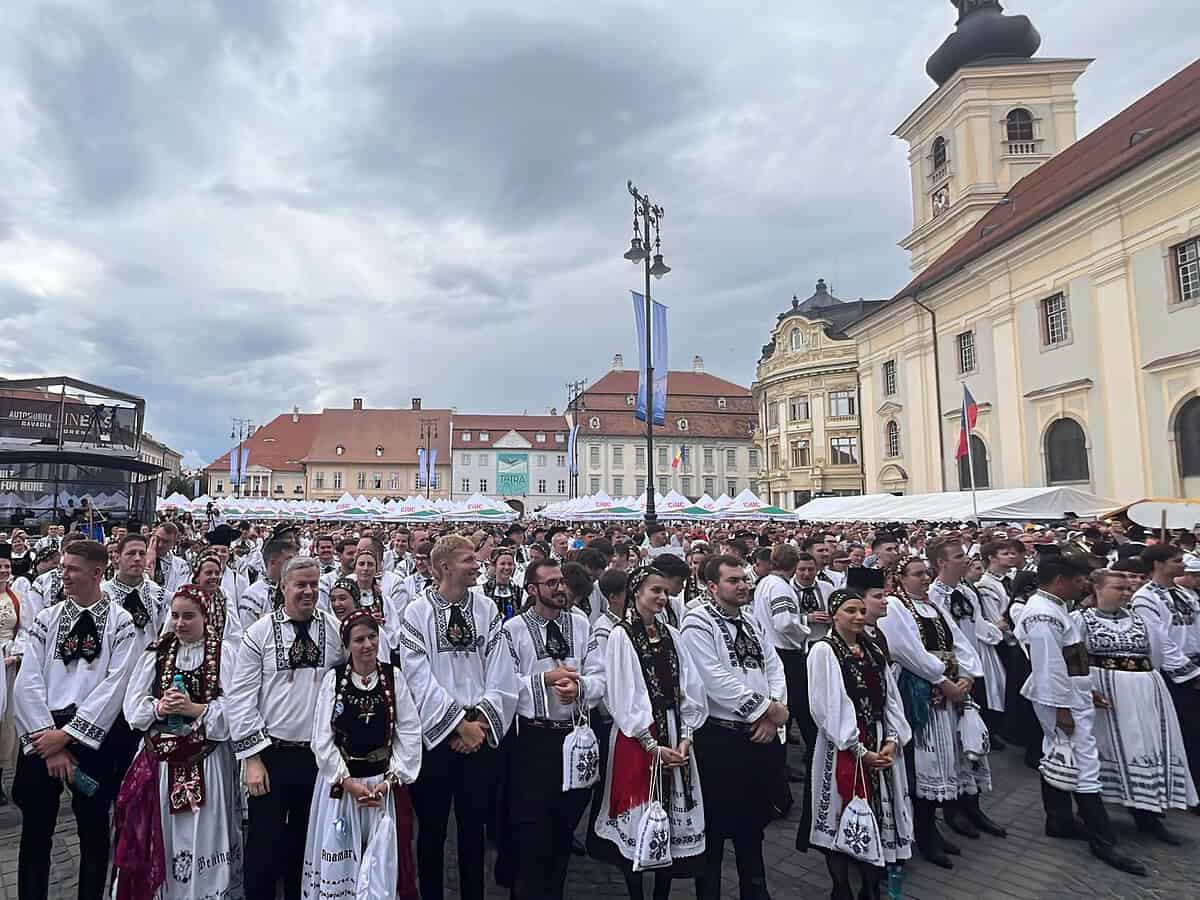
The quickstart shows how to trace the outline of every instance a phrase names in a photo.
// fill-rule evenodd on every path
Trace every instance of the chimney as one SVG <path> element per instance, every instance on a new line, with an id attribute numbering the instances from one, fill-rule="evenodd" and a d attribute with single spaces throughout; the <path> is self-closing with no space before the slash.
<path id="1" fill-rule="evenodd" d="M 292 423 L 299 423 L 299 407 L 294 405 L 292 415 Z"/>
<path id="2" fill-rule="evenodd" d="M 693 373 L 704 373 L 704 365 L 703 358 L 697 354 L 693 358 Z"/>
<path id="3" fill-rule="evenodd" d="M 420 411 L 422 402 L 420 397 L 413 397 L 411 400 L 411 409 L 414 411 Z"/>
<path id="4" fill-rule="evenodd" d="M 619 353 L 614 355 L 612 367 L 614 371 L 623 371 L 624 368 L 623 355 Z"/>
<path id="5" fill-rule="evenodd" d="M 353 398 L 352 405 L 353 410 L 360 411 L 363 409 L 363 398 Z"/>

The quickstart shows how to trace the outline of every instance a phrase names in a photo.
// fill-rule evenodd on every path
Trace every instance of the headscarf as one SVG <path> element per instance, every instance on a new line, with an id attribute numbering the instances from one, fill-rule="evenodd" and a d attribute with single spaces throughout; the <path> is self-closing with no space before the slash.
<path id="1" fill-rule="evenodd" d="M 346 590 L 352 597 L 357 607 L 361 601 L 361 592 L 359 587 L 355 578 L 343 576 L 337 579 L 330 589 L 330 595 L 335 590 L 340 588 Z"/>
<path id="2" fill-rule="evenodd" d="M 853 589 L 841 588 L 834 591 L 829 595 L 828 601 L 829 615 L 834 616 L 843 604 L 851 600 L 863 600 L 863 595 L 858 591 Z"/>
<path id="3" fill-rule="evenodd" d="M 340 635 L 344 647 L 348 647 L 350 642 L 352 630 L 355 626 L 364 624 L 369 625 L 378 635 L 379 629 L 379 624 L 373 615 L 366 609 L 356 609 L 349 614 L 341 624 Z"/>
<path id="4" fill-rule="evenodd" d="M 664 577 L 663 573 L 652 564 L 645 564 L 638 567 L 629 573 L 627 580 L 627 592 L 628 596 L 631 600 L 636 598 L 637 593 L 649 578 L 653 576 Z M 635 604 L 630 602 L 629 606 L 631 610 Z"/>
<path id="5" fill-rule="evenodd" d="M 210 550 L 204 550 L 198 557 L 192 571 L 193 579 L 198 578 L 202 566 L 207 562 L 211 561 L 216 563 L 223 576 L 224 570 L 224 564 L 218 555 Z"/>
<path id="6" fill-rule="evenodd" d="M 206 619 L 209 617 L 209 601 L 208 596 L 197 584 L 187 584 L 180 587 L 174 594 L 172 599 L 183 597 L 199 606 L 203 612 Z"/>

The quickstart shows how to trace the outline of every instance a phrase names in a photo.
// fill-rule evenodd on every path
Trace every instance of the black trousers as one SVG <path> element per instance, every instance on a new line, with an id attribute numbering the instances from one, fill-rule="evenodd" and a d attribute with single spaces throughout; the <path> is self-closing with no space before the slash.
<path id="1" fill-rule="evenodd" d="M 764 900 L 768 897 L 762 847 L 764 830 L 772 815 L 771 792 L 784 768 L 784 746 L 774 739 L 768 744 L 751 743 L 748 732 L 732 730 L 709 721 L 693 736 L 697 766 L 705 773 L 704 794 L 706 825 L 706 845 L 703 874 L 696 879 L 697 900 L 717 900 L 721 895 L 721 871 L 726 839 L 733 842 L 741 900 Z"/>
<path id="2" fill-rule="evenodd" d="M 91 798 L 71 790 L 71 804 L 78 830 L 80 853 L 78 900 L 103 900 L 107 883 L 111 841 L 109 815 L 119 789 L 121 773 L 117 750 L 129 730 L 120 719 L 97 751 L 78 743 L 72 743 L 67 750 L 77 759 L 79 769 L 100 783 L 99 789 Z M 18 759 L 13 788 L 13 800 L 22 813 L 21 837 L 18 858 L 18 895 L 21 900 L 47 900 L 54 833 L 64 782 L 51 776 L 42 758 L 22 753 Z"/>
<path id="3" fill-rule="evenodd" d="M 317 776 L 316 762 L 310 750 L 302 747 L 292 748 L 271 747 L 263 751 L 260 757 L 266 768 L 269 784 L 269 792 L 262 796 L 251 796 L 248 800 L 248 827 L 245 857 L 245 887 L 247 900 L 274 900 L 279 879 L 283 879 L 285 900 L 300 900 L 303 862 L 311 804 Z"/>
<path id="4" fill-rule="evenodd" d="M 1195 688 L 1195 680 L 1179 684 L 1167 679 L 1167 686 L 1174 705 L 1181 729 L 1190 772 L 1194 782 L 1200 784 L 1200 720 L 1200 692 Z"/>
<path id="5" fill-rule="evenodd" d="M 495 771 L 496 751 L 486 743 L 475 753 L 461 754 L 452 750 L 447 739 L 424 754 L 420 774 L 410 791 L 418 826 L 417 845 L 418 880 L 422 900 L 442 900 L 444 891 L 444 855 L 450 809 L 453 803 L 457 830 L 457 848 L 461 900 L 482 900 L 484 893 L 484 858 L 485 832 Z"/>
<path id="6" fill-rule="evenodd" d="M 788 695 L 789 722 L 795 722 L 799 728 L 805 743 L 804 757 L 805 777 L 803 782 L 801 831 L 805 837 L 802 842 L 798 839 L 797 849 L 807 851 L 807 837 L 811 823 L 811 772 L 815 750 L 815 742 L 818 729 L 809 709 L 807 662 L 806 653 L 802 651 L 779 649 L 778 654 L 783 664 Z M 788 783 L 788 766 L 784 765 L 781 776 L 782 789 L 790 794 Z M 783 808 L 788 808 L 791 804 L 786 804 Z"/>
<path id="7" fill-rule="evenodd" d="M 518 900 L 562 900 L 567 872 L 571 856 L 573 834 L 588 805 L 592 791 L 585 789 L 563 792 L 562 749 L 567 732 L 534 726 L 521 722 L 510 759 L 508 782 L 509 795 L 507 804 L 514 857 L 515 884 L 514 897 Z"/>

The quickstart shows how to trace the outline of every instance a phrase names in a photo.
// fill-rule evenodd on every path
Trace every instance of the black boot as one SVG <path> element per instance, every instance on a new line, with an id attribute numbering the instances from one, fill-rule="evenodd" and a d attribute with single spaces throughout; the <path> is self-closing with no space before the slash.
<path id="1" fill-rule="evenodd" d="M 1116 836 L 1099 793 L 1075 794 L 1080 813 L 1088 830 L 1090 849 L 1095 856 L 1114 868 L 1135 875 L 1144 876 L 1148 874 L 1146 867 L 1140 862 L 1118 850 L 1116 846 Z"/>
<path id="2" fill-rule="evenodd" d="M 980 807 L 980 794 L 963 796 L 960 800 L 960 804 L 968 820 L 981 832 L 1001 838 L 1007 837 L 1007 831 L 983 813 Z"/>
<path id="3" fill-rule="evenodd" d="M 944 869 L 953 869 L 953 864 L 947 856 L 942 837 L 937 831 L 934 821 L 935 809 L 932 802 L 919 798 L 913 798 L 914 824 L 914 836 L 919 851 L 926 860 Z"/>
<path id="4" fill-rule="evenodd" d="M 1088 836 L 1086 826 L 1074 816 L 1070 793 L 1058 790 L 1039 778 L 1046 819 L 1044 833 L 1049 837 L 1067 839 L 1086 840 Z"/>
<path id="5" fill-rule="evenodd" d="M 859 865 L 862 878 L 862 885 L 858 894 L 858 900 L 881 900 L 881 885 L 885 877 L 885 869 L 863 863 Z"/>
<path id="6" fill-rule="evenodd" d="M 961 856 L 962 852 L 959 846 L 944 835 L 939 829 L 935 819 L 934 826 L 934 831 L 936 838 L 941 844 L 946 853 L 951 856 Z"/>
<path id="7" fill-rule="evenodd" d="M 953 831 L 970 839 L 976 839 L 980 838 L 980 833 L 968 816 L 965 807 L 966 798 L 963 797 L 956 801 L 947 801 L 943 807 L 943 815 L 946 825 Z"/>
<path id="8" fill-rule="evenodd" d="M 832 883 L 831 900 L 854 900 L 854 894 L 851 886 L 849 868 L 850 858 L 843 854 L 829 851 L 825 851 L 825 859 Z"/>
<path id="9" fill-rule="evenodd" d="M 1143 810 L 1133 809 L 1132 814 L 1139 832 L 1147 834 L 1162 842 L 1171 846 L 1180 846 L 1184 843 L 1182 839 L 1166 828 L 1163 815 Z"/>

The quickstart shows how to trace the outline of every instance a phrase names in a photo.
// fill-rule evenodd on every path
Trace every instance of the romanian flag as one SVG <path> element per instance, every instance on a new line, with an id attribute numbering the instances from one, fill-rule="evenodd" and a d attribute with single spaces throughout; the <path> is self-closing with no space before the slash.
<path id="1" fill-rule="evenodd" d="M 672 460 L 671 467 L 677 469 L 684 460 L 686 453 L 686 448 L 680 447 L 677 451 Z"/>
<path id="2" fill-rule="evenodd" d="M 959 441 L 955 456 L 956 460 L 968 455 L 969 451 L 969 440 L 970 432 L 975 428 L 978 417 L 978 405 L 968 389 L 964 383 L 964 392 L 962 408 Z"/>

